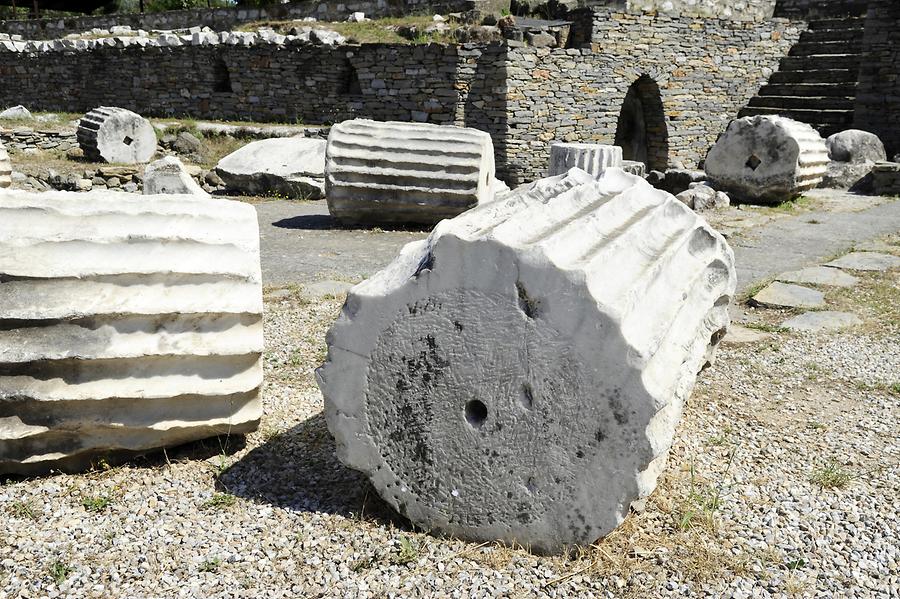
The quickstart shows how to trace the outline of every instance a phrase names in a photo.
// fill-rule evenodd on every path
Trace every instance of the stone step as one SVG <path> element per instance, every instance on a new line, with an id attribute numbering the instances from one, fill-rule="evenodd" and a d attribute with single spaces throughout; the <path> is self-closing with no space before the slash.
<path id="1" fill-rule="evenodd" d="M 809 30 L 802 33 L 799 42 L 800 44 L 811 43 L 836 42 L 850 41 L 855 42 L 861 42 L 865 31 L 861 28 L 831 29 L 825 29 Z"/>
<path id="2" fill-rule="evenodd" d="M 750 99 L 749 107 L 766 107 L 794 109 L 831 110 L 833 109 L 852 110 L 854 105 L 854 97 L 832 96 L 804 96 L 760 95 Z"/>
<path id="3" fill-rule="evenodd" d="M 809 96 L 822 97 L 826 96 L 831 97 L 855 97 L 856 87 L 856 83 L 838 84 L 806 82 L 802 83 L 791 83 L 787 84 L 771 83 L 764 86 L 759 90 L 758 95 L 763 96 Z"/>
<path id="4" fill-rule="evenodd" d="M 844 17 L 816 19 L 809 22 L 809 29 L 814 30 L 859 29 L 864 28 L 865 16 L 853 17 L 848 17 Z"/>
<path id="5" fill-rule="evenodd" d="M 861 60 L 861 54 L 834 54 L 830 55 L 814 55 L 788 56 L 781 59 L 779 69 L 781 71 L 797 71 L 847 69 L 855 69 L 859 68 Z"/>
<path id="6" fill-rule="evenodd" d="M 817 69 L 819 70 L 796 71 L 777 71 L 771 75 L 769 82 L 773 84 L 809 84 L 813 83 L 830 84 L 848 84 L 854 87 L 858 79 L 858 71 L 853 69 Z"/>
<path id="7" fill-rule="evenodd" d="M 746 107 L 740 111 L 739 116 L 774 115 L 779 115 L 816 126 L 841 125 L 847 126 L 852 124 L 854 114 L 853 110 L 829 110 L 807 109 L 788 109 L 769 107 Z"/>
<path id="8" fill-rule="evenodd" d="M 831 55 L 841 55 L 858 53 L 862 52 L 862 39 L 857 40 L 820 42 L 800 42 L 792 47 L 789 52 L 789 56 Z"/>

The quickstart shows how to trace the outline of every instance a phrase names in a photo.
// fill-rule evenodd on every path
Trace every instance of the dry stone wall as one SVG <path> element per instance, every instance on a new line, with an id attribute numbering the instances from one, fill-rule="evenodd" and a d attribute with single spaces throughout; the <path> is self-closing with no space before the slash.
<path id="1" fill-rule="evenodd" d="M 656 113 L 646 115 L 652 139 L 647 155 L 652 167 L 677 166 L 696 167 L 727 124 L 757 91 L 798 38 L 804 24 L 778 20 L 761 23 L 627 13 L 600 9 L 593 18 L 592 44 L 578 49 L 537 49 L 516 44 L 318 46 L 300 42 L 177 46 L 173 47 L 103 46 L 88 50 L 12 50 L 0 43 L 0 105 L 24 104 L 34 110 L 83 112 L 102 105 L 118 105 L 143 115 L 321 124 L 356 118 L 453 124 L 481 129 L 493 135 L 498 177 L 513 184 L 545 175 L 552 140 L 615 144 L 620 110 L 636 81 L 641 94 L 656 94 Z M 118 85 L 95 85 L 95 81 L 115 81 Z"/>
<path id="2" fill-rule="evenodd" d="M 363 12 L 369 17 L 387 17 L 419 12 L 449 12 L 465 10 L 474 2 L 463 0 L 445 0 L 438 2 L 428 2 L 424 0 L 309 0 L 284 4 L 273 4 L 257 8 L 236 8 L 198 9 L 139 14 L 141 13 L 12 21 L 0 21 L 0 32 L 21 35 L 26 39 L 53 39 L 72 33 L 80 33 L 97 28 L 106 29 L 117 26 L 129 26 L 133 29 L 156 30 L 186 29 L 197 26 L 205 26 L 217 30 L 229 30 L 243 23 L 265 20 L 286 20 L 313 17 L 319 20 L 344 21 L 353 12 Z"/>
<path id="3" fill-rule="evenodd" d="M 629 0 L 628 9 L 648 12 L 653 11 L 667 14 L 672 13 L 693 16 L 713 17 L 740 20 L 761 21 L 771 17 L 775 8 L 776 0 Z"/>

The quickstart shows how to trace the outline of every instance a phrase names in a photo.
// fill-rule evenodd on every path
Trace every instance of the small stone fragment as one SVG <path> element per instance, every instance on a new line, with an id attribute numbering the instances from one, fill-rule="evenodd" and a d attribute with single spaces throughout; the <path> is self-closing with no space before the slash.
<path id="1" fill-rule="evenodd" d="M 3 110 L 0 114 L 0 119 L 9 120 L 32 120 L 33 116 L 28 109 L 21 105 L 19 105 Z"/>
<path id="2" fill-rule="evenodd" d="M 885 161 L 887 157 L 884 145 L 877 135 L 862 130 L 850 129 L 829 136 L 826 141 L 830 159 L 837 162 L 858 163 Z"/>
<path id="3" fill-rule="evenodd" d="M 900 257 L 888 254 L 873 252 L 852 252 L 825 264 L 827 266 L 844 269 L 864 271 L 885 271 L 894 268 L 900 267 Z"/>
<path id="4" fill-rule="evenodd" d="M 1 139 L 0 141 L 0 188 L 6 188 L 11 186 L 12 182 L 12 168 L 10 159 Z"/>
<path id="5" fill-rule="evenodd" d="M 143 186 L 143 194 L 148 195 L 173 194 L 188 194 L 208 196 L 188 173 L 181 161 L 176 156 L 167 156 L 148 165 L 145 172 Z"/>
<path id="6" fill-rule="evenodd" d="M 825 305 L 824 295 L 820 291 L 797 285 L 775 281 L 752 297 L 752 301 L 757 304 L 772 307 L 813 308 L 818 308 Z"/>

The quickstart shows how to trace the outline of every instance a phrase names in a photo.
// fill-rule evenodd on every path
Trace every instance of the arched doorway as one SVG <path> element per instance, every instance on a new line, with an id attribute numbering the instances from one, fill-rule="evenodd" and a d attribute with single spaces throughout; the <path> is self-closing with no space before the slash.
<path id="1" fill-rule="evenodd" d="M 627 160 L 634 160 L 642 162 L 650 169 L 664 171 L 668 164 L 668 136 L 660 90 L 656 82 L 647 75 L 643 75 L 629 87 L 619 115 L 615 139 L 615 145 L 623 147 L 623 157 Z"/>

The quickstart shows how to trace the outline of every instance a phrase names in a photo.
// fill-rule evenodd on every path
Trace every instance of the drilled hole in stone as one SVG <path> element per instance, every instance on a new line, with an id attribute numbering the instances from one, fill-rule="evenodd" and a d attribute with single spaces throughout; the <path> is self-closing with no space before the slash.
<path id="1" fill-rule="evenodd" d="M 531 410 L 533 407 L 534 399 L 533 390 L 530 384 L 524 383 L 521 388 L 520 397 L 520 403 L 527 409 Z"/>
<path id="2" fill-rule="evenodd" d="M 748 168 L 755 171 L 761 163 L 761 160 L 755 155 L 751 155 L 745 163 Z"/>
<path id="3" fill-rule="evenodd" d="M 465 407 L 465 415 L 468 423 L 475 428 L 480 428 L 484 423 L 487 418 L 488 413 L 487 406 L 479 400 L 470 400 Z"/>
<path id="4" fill-rule="evenodd" d="M 126 146 L 130 146 L 133 142 L 134 140 L 130 137 L 126 136 L 123 140 L 123 142 Z"/>

